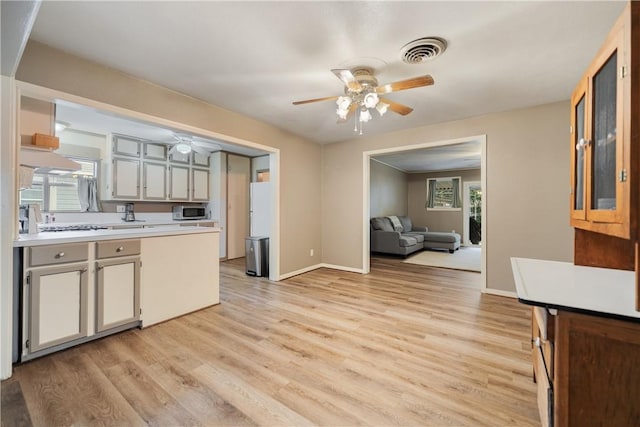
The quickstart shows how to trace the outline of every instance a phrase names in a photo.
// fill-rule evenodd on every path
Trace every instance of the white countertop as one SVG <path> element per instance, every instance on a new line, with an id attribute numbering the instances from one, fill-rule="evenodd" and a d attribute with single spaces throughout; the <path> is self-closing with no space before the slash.
<path id="1" fill-rule="evenodd" d="M 635 308 L 635 296 L 636 288 L 634 271 L 578 266 L 571 263 L 543 260 L 520 258 L 511 258 L 512 269 L 518 297 L 521 301 L 530 304 L 552 308 L 584 311 L 599 315 L 620 316 L 629 318 L 640 319 L 640 313 Z"/>
<path id="2" fill-rule="evenodd" d="M 140 226 L 144 225 L 144 228 L 106 229 L 101 230 L 79 231 L 44 232 L 33 234 L 22 234 L 14 241 L 13 246 L 18 247 L 36 246 L 63 243 L 71 243 L 106 240 L 141 238 L 203 233 L 219 232 L 219 227 L 169 225 L 154 227 L 148 227 L 149 224 L 143 223 L 134 223 Z M 132 225 L 132 223 L 123 223 L 123 225 Z"/>

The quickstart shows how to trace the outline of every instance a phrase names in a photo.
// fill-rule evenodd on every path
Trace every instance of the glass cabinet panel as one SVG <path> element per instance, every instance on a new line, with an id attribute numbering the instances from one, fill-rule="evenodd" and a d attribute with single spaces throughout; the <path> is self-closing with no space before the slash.
<path id="1" fill-rule="evenodd" d="M 584 210 L 584 206 L 585 160 L 586 141 L 585 140 L 585 98 L 584 95 L 575 107 L 575 158 L 574 162 L 575 166 L 574 177 L 575 182 L 574 195 L 574 210 L 580 211 Z"/>
<path id="2" fill-rule="evenodd" d="M 591 203 L 591 210 L 616 210 L 616 130 L 617 61 L 617 53 L 614 53 L 597 73 L 593 79 L 593 143 L 591 165 L 592 170 Z"/>

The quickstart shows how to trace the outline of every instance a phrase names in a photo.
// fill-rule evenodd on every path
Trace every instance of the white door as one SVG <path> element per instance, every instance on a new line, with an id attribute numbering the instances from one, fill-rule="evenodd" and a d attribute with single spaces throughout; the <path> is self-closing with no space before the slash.
<path id="1" fill-rule="evenodd" d="M 249 194 L 250 172 L 250 158 L 228 154 L 227 181 L 228 188 L 227 199 L 227 258 L 232 259 L 245 256 L 245 239 L 249 234 Z"/>
<path id="2" fill-rule="evenodd" d="M 270 182 L 255 182 L 250 184 L 250 203 L 251 201 L 250 218 L 251 236 L 264 236 L 269 237 L 270 231 Z"/>

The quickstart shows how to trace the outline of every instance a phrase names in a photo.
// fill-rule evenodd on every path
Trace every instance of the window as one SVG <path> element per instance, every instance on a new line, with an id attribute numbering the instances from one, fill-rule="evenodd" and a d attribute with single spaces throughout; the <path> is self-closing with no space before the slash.
<path id="1" fill-rule="evenodd" d="M 82 176 L 97 177 L 97 161 L 93 160 L 70 157 L 68 157 L 81 165 L 81 169 L 70 174 L 63 175 L 34 173 L 32 187 L 20 191 L 20 204 L 38 204 L 41 210 L 47 212 L 68 212 L 81 211 L 77 188 L 78 184 L 78 176 Z"/>
<path id="2" fill-rule="evenodd" d="M 429 210 L 460 210 L 461 206 L 461 197 L 460 193 L 461 185 L 461 177 L 447 177 L 445 178 L 427 178 L 427 201 L 425 207 Z"/>

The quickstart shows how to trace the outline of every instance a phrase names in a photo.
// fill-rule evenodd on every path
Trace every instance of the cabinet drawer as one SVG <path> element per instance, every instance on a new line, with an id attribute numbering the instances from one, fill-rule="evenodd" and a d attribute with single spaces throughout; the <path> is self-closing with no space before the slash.
<path id="1" fill-rule="evenodd" d="M 534 352 L 541 352 L 550 377 L 552 378 L 554 374 L 554 359 L 553 355 L 554 349 L 555 321 L 555 316 L 549 314 L 545 308 L 541 307 L 533 307 L 532 316 L 533 329 L 532 332 L 532 342 Z"/>
<path id="2" fill-rule="evenodd" d="M 88 247 L 87 243 L 76 243 L 72 244 L 65 244 L 46 246 L 30 247 L 29 266 L 36 266 L 58 264 L 82 261 L 86 261 L 88 258 Z"/>
<path id="3" fill-rule="evenodd" d="M 545 367 L 542 353 L 539 348 L 533 347 L 534 370 L 537 384 L 537 399 L 539 414 L 542 426 L 545 427 L 553 426 L 553 418 L 554 414 L 553 407 L 553 390 L 550 384 Z"/>
<path id="4" fill-rule="evenodd" d="M 109 241 L 103 241 L 95 243 L 97 247 L 96 256 L 98 259 L 114 257 L 119 257 L 140 254 L 140 240 L 113 240 Z"/>

